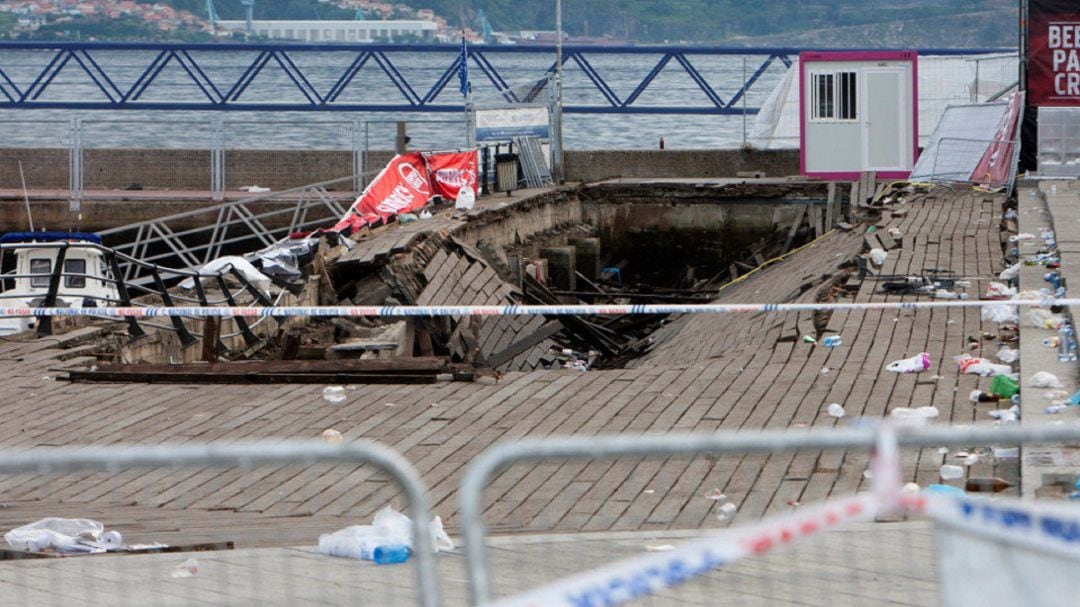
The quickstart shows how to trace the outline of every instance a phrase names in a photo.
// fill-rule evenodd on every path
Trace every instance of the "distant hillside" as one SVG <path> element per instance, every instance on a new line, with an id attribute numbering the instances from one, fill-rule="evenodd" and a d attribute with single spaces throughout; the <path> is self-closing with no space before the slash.
<path id="1" fill-rule="evenodd" d="M 315 0 L 255 0 L 254 13 L 256 19 L 292 20 L 315 19 L 333 20 L 354 18 L 355 11 L 343 9 L 331 3 L 326 3 Z M 208 19 L 206 8 L 206 0 L 134 0 L 141 4 L 164 4 L 180 10 L 185 10 L 204 19 Z M 221 19 L 228 20 L 239 20 L 245 17 L 245 7 L 237 0 L 214 0 L 215 9 Z"/>
<path id="2" fill-rule="evenodd" d="M 733 37 L 725 42 L 738 46 L 774 46 L 864 48 L 959 48 L 992 47 L 1011 48 L 1017 46 L 1018 27 L 1016 10 L 1008 11 L 986 11 L 949 17 L 918 18 L 871 24 L 819 29 L 793 33 L 751 37 Z"/>
<path id="3" fill-rule="evenodd" d="M 806 0 L 798 3 L 790 0 L 563 0 L 564 30 L 574 36 L 606 36 L 638 42 L 693 42 L 723 44 L 740 40 L 767 41 L 771 44 L 825 46 L 981 46 L 1015 45 L 1016 0 Z M 554 29 L 554 0 L 523 2 L 519 0 L 421 0 L 451 23 L 477 28 L 476 15 L 481 8 L 496 31 Z M 833 44 L 837 31 L 851 33 L 851 44 Z M 920 44 L 894 36 L 919 36 Z M 922 24 L 929 26 L 927 32 L 914 31 Z M 886 37 L 880 42 L 874 39 L 875 34 Z"/>

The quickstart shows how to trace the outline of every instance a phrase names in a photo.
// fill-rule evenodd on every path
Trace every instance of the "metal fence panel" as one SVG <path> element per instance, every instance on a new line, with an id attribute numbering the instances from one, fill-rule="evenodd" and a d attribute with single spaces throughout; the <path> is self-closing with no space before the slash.
<path id="1" fill-rule="evenodd" d="M 155 529 L 176 546 L 209 536 L 228 540 L 229 532 L 212 529 L 218 521 L 246 539 L 237 549 L 204 551 L 161 554 L 105 554 L 64 558 L 18 558 L 34 556 L 9 552 L 0 566 L 0 596 L 5 604 L 66 605 L 214 604 L 218 605 L 403 604 L 440 605 L 439 588 L 431 537 L 425 525 L 413 525 L 414 555 L 408 566 L 375 566 L 367 562 L 319 555 L 311 548 L 318 536 L 308 538 L 297 508 L 281 509 L 282 516 L 254 520 L 244 519 L 282 505 L 275 494 L 285 490 L 299 491 L 305 499 L 318 498 L 330 483 L 346 483 L 342 490 L 363 476 L 370 479 L 369 465 L 387 475 L 408 499 L 407 513 L 413 521 L 431 521 L 426 492 L 414 468 L 397 453 L 373 442 L 358 440 L 340 446 L 293 442 L 68 448 L 0 451 L 0 494 L 8 505 L 5 528 L 13 527 L 12 512 L 74 517 L 92 507 L 102 508 L 100 499 L 81 492 L 126 495 L 137 484 L 145 487 L 133 498 L 106 506 L 100 517 L 107 529 L 118 528 L 128 540 L 154 541 L 146 536 Z M 175 498 L 190 504 L 187 508 L 159 510 L 161 503 Z M 277 537 L 303 540 L 299 548 L 273 540 Z M 341 526 L 369 521 L 351 520 L 346 508 Z M 259 548 L 263 536 L 277 548 Z M 245 487 L 242 500 L 233 497 L 237 487 Z M 180 534 L 161 531 L 172 524 Z M 178 483 L 160 483 L 169 474 Z M 253 497 L 246 507 L 235 505 Z"/>
<path id="2" fill-rule="evenodd" d="M 1017 481 L 1020 461 L 1003 446 L 1080 441 L 1080 427 L 908 427 L 898 430 L 893 444 L 887 432 L 863 427 L 828 431 L 719 433 L 708 435 L 627 436 L 526 439 L 493 447 L 473 461 L 460 485 L 461 519 L 474 604 L 564 604 L 593 605 L 637 604 L 648 594 L 650 604 L 713 604 L 728 597 L 742 604 L 865 604 L 886 599 L 912 605 L 937 604 L 940 588 L 934 572 L 930 523 L 915 516 L 927 507 L 920 493 L 900 494 L 901 480 L 923 485 L 1002 477 Z M 747 473 L 783 476 L 776 492 L 764 497 L 749 491 Z M 595 521 L 606 513 L 624 517 L 636 531 L 621 531 Z M 913 506 L 912 515 L 876 509 L 887 502 Z M 962 478 L 945 481 L 945 465 L 961 467 Z M 900 521 L 895 528 L 858 522 L 877 519 Z M 827 487 L 818 486 L 818 472 L 832 479 Z M 834 474 L 841 461 L 854 472 Z M 574 506 L 592 500 L 597 509 Z M 772 552 L 790 544 L 795 551 Z M 540 589 L 522 593 L 524 585 Z M 562 536 L 574 526 L 579 533 Z M 892 454 L 874 459 L 870 453 Z"/>

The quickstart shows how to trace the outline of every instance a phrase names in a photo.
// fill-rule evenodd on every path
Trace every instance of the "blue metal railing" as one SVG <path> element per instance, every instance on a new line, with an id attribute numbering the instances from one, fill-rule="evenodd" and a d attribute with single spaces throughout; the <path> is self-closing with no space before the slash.
<path id="1" fill-rule="evenodd" d="M 454 45 L 229 44 L 32 42 L 0 42 L 0 109 L 298 111 L 461 112 L 464 104 L 455 87 L 445 90 L 461 68 L 461 48 Z M 563 69 L 572 68 L 580 96 L 564 100 L 564 113 L 753 114 L 758 108 L 747 106 L 745 97 L 771 66 L 789 67 L 802 48 L 735 48 L 688 46 L 567 46 L 563 49 Z M 546 77 L 555 71 L 553 46 L 474 46 L 469 49 L 470 71 L 495 103 L 534 102 L 547 85 Z M 660 75 L 673 72 L 691 81 L 689 97 L 647 103 L 641 98 L 666 86 Z M 1016 49 L 924 49 L 920 55 L 965 55 L 1012 52 Z M 752 58 L 740 73 L 732 67 L 731 58 Z M 527 86 L 512 87 L 511 71 Z M 726 61 L 726 73 L 717 74 L 716 63 Z M 355 91 L 369 91 L 368 99 L 356 99 Z M 274 81 L 271 89 L 257 90 L 266 81 Z M 617 54 L 627 57 L 625 61 L 612 61 Z M 634 63 L 638 70 L 627 69 L 625 63 Z M 337 57 L 337 66 L 325 58 Z"/>

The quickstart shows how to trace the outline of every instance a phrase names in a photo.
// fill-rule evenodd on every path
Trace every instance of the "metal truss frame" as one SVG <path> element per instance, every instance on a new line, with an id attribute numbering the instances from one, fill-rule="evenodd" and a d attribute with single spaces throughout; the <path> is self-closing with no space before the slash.
<path id="1" fill-rule="evenodd" d="M 458 45 L 247 44 L 28 42 L 0 42 L 0 109 L 147 110 L 460 112 L 465 104 L 439 102 L 439 97 L 461 68 L 462 54 Z M 563 65 L 574 63 L 603 99 L 601 104 L 564 104 L 565 113 L 666 114 L 702 114 L 731 115 L 756 113 L 758 108 L 740 103 L 754 84 L 777 61 L 789 67 L 801 48 L 736 48 L 689 46 L 567 46 L 563 50 Z M 553 46 L 498 46 L 476 45 L 469 49 L 470 69 L 478 70 L 508 104 L 531 101 L 546 85 L 546 77 L 555 71 L 554 60 L 531 80 L 537 84 L 530 91 L 518 94 L 490 58 L 509 54 L 554 57 Z M 657 56 L 656 62 L 626 97 L 618 95 L 593 60 L 600 55 Z M 642 104 L 638 102 L 665 69 L 681 69 L 701 91 L 701 103 Z M 749 67 L 739 88 L 726 97 L 706 78 L 695 59 L 719 55 L 753 58 L 757 67 Z M 363 103 L 342 100 L 342 95 L 357 77 L 363 67 L 375 64 L 400 94 L 400 99 Z M 317 87 L 295 58 L 305 53 L 350 52 L 355 57 L 326 90 Z M 281 69 L 305 101 L 291 102 L 244 98 L 244 94 L 266 69 Z M 164 69 L 175 62 L 200 91 L 196 96 L 161 102 L 145 98 L 156 86 Z M 45 93 L 65 86 L 57 77 L 66 68 L 83 71 L 101 94 L 99 100 L 52 101 L 44 98 Z M 430 87 L 411 80 L 396 66 L 404 56 L 418 53 L 443 55 L 449 63 Z M 28 85 L 20 86 L 12 77 L 11 50 L 52 51 L 52 58 Z M 207 52 L 236 58 L 232 65 L 244 66 L 239 77 L 213 79 L 197 56 Z M 964 55 L 1008 51 L 1012 49 L 920 49 L 922 55 Z M 125 53 L 128 65 L 118 68 L 103 60 L 109 54 Z M 120 86 L 136 73 L 131 86 Z M 140 57 L 131 68 L 132 53 Z"/>

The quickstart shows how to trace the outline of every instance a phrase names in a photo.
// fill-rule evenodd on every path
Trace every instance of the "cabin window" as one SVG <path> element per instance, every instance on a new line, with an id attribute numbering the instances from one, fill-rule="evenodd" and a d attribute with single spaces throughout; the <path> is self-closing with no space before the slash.
<path id="1" fill-rule="evenodd" d="M 811 118 L 815 120 L 834 120 L 853 121 L 858 119 L 858 109 L 857 76 L 856 72 L 838 72 L 836 73 L 813 73 L 811 81 Z"/>
<path id="2" fill-rule="evenodd" d="M 65 287 L 72 288 L 86 288 L 86 261 L 83 259 L 64 260 L 64 272 L 65 276 L 64 283 Z"/>
<path id="3" fill-rule="evenodd" d="M 31 287 L 39 288 L 49 286 L 51 278 L 51 260 L 43 258 L 32 258 L 30 261 L 30 273 L 34 275 L 30 280 Z"/>

